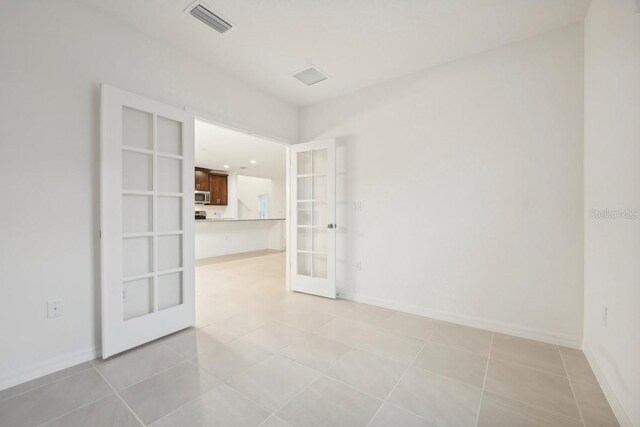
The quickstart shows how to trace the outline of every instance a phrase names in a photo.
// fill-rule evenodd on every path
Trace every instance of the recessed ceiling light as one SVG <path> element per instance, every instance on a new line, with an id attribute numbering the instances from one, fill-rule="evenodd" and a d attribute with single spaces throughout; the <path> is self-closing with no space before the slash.
<path id="1" fill-rule="evenodd" d="M 231 167 L 229 165 L 225 165 L 223 166 L 225 169 L 229 169 Z"/>
<path id="2" fill-rule="evenodd" d="M 258 162 L 255 160 L 250 160 L 251 165 L 252 164 L 256 164 Z"/>

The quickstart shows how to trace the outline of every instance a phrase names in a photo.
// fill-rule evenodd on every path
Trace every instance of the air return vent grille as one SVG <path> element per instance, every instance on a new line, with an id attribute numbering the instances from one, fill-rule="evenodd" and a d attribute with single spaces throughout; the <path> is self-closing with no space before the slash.
<path id="1" fill-rule="evenodd" d="M 292 76 L 307 85 L 310 86 L 317 83 L 327 79 L 328 77 L 317 69 L 315 66 L 312 65 L 300 71 L 293 73 Z"/>
<path id="2" fill-rule="evenodd" d="M 191 15 L 220 33 L 223 34 L 231 29 L 232 25 L 228 22 L 212 12 L 200 4 L 199 4 L 190 10 Z"/>

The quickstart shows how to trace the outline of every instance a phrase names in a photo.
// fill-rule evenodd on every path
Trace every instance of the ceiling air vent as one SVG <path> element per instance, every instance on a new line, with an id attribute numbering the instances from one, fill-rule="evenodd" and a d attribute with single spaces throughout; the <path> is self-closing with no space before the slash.
<path id="1" fill-rule="evenodd" d="M 293 73 L 292 76 L 307 85 L 310 86 L 317 83 L 322 81 L 328 79 L 328 76 L 319 71 L 315 66 L 312 65 L 300 71 Z"/>
<path id="2" fill-rule="evenodd" d="M 220 33 L 223 34 L 228 31 L 233 27 L 230 23 L 225 20 L 218 15 L 212 12 L 201 4 L 197 4 L 196 6 L 190 9 L 190 14 L 194 17 Z"/>

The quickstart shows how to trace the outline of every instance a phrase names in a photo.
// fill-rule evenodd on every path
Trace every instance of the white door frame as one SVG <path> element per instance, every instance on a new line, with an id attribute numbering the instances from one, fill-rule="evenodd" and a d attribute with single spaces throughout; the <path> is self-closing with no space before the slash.
<path id="1" fill-rule="evenodd" d="M 296 143 L 272 136 L 268 136 L 257 131 L 252 131 L 235 125 L 229 124 L 220 118 L 210 113 L 187 108 L 186 110 L 192 113 L 196 120 L 200 120 L 222 127 L 239 132 L 251 135 L 276 143 L 285 147 L 286 163 L 286 179 L 285 183 L 286 191 L 286 208 L 285 233 L 286 277 L 286 290 L 291 290 L 291 279 L 290 275 L 291 255 L 290 250 L 291 246 L 290 225 L 291 208 L 290 203 L 290 151 L 291 145 Z"/>

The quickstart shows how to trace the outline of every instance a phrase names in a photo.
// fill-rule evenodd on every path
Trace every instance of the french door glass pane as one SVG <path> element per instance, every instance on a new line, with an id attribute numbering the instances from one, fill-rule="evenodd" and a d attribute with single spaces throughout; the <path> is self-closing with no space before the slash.
<path id="1" fill-rule="evenodd" d="M 157 237 L 158 267 L 158 271 L 163 271 L 182 267 L 182 235 L 164 235 Z"/>
<path id="2" fill-rule="evenodd" d="M 328 149 L 321 149 L 319 150 L 313 150 L 313 174 L 327 174 L 327 157 Z"/>
<path id="3" fill-rule="evenodd" d="M 151 196 L 137 195 L 123 195 L 123 233 L 141 233 L 153 231 L 152 216 L 152 207 L 153 202 Z"/>
<path id="4" fill-rule="evenodd" d="M 158 227 L 158 231 L 162 232 L 173 231 L 178 231 L 182 230 L 182 197 L 163 197 L 161 196 L 157 198 L 158 208 L 157 213 Z"/>
<path id="5" fill-rule="evenodd" d="M 162 192 L 177 193 L 181 192 L 182 186 L 182 160 L 158 156 L 158 164 L 157 181 L 158 187 L 157 191 Z"/>
<path id="6" fill-rule="evenodd" d="M 313 176 L 313 199 L 317 201 L 326 201 L 327 197 L 327 176 Z"/>
<path id="7" fill-rule="evenodd" d="M 312 255 L 307 253 L 297 253 L 297 266 L 299 275 L 308 276 L 312 276 Z"/>
<path id="8" fill-rule="evenodd" d="M 312 225 L 312 202 L 301 202 L 297 204 L 298 225 Z"/>
<path id="9" fill-rule="evenodd" d="M 328 233 L 327 229 L 313 229 L 313 245 L 312 249 L 314 253 L 318 253 L 325 254 L 327 253 L 327 233 Z"/>
<path id="10" fill-rule="evenodd" d="M 312 175 L 307 177 L 298 177 L 297 200 L 311 200 L 313 197 L 313 179 Z"/>
<path id="11" fill-rule="evenodd" d="M 297 173 L 298 175 L 311 174 L 312 172 L 312 168 L 313 164 L 312 159 L 312 154 L 311 150 L 306 152 L 299 152 L 297 155 L 298 172 Z"/>
<path id="12" fill-rule="evenodd" d="M 182 272 L 175 272 L 177 273 L 164 274 L 158 276 L 158 309 L 161 310 L 182 304 Z"/>
<path id="13" fill-rule="evenodd" d="M 153 149 L 153 118 L 152 114 L 123 106 L 122 129 L 123 133 L 122 138 L 122 145 L 149 150 Z"/>
<path id="14" fill-rule="evenodd" d="M 299 251 L 312 251 L 312 228 L 299 228 L 298 231 L 297 246 Z"/>
<path id="15" fill-rule="evenodd" d="M 149 154 L 124 150 L 123 154 L 122 175 L 123 189 L 128 190 L 149 191 L 153 190 L 153 157 Z"/>
<path id="16" fill-rule="evenodd" d="M 327 210 L 328 210 L 326 202 L 313 202 L 313 225 L 316 226 L 325 227 L 328 223 Z"/>
<path id="17" fill-rule="evenodd" d="M 313 254 L 313 277 L 325 279 L 327 278 L 327 256 L 323 254 Z"/>
<path id="18" fill-rule="evenodd" d="M 128 320 L 148 314 L 153 312 L 153 285 L 152 278 L 145 278 L 137 280 L 123 282 L 123 320 Z"/>
<path id="19" fill-rule="evenodd" d="M 157 121 L 158 143 L 158 151 L 164 153 L 178 155 L 182 155 L 182 124 L 173 120 L 158 116 Z"/>
<path id="20" fill-rule="evenodd" d="M 127 238 L 123 239 L 123 277 L 129 277 L 153 272 L 153 248 L 152 243 L 153 239 L 150 237 L 136 237 L 134 238 Z"/>

